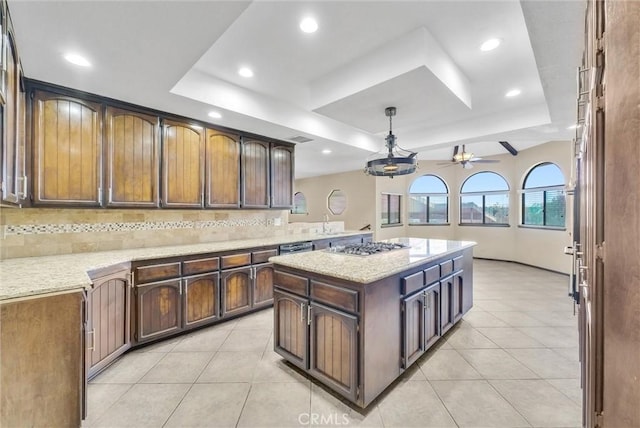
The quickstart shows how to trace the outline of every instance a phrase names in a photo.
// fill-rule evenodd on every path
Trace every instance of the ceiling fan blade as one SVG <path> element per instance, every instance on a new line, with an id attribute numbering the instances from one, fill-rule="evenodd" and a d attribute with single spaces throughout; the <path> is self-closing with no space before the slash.
<path id="1" fill-rule="evenodd" d="M 454 148 L 452 159 L 456 160 L 455 159 L 456 154 L 457 155 L 459 150 L 459 146 L 457 144 Z"/>
<path id="2" fill-rule="evenodd" d="M 474 167 L 472 163 L 467 161 L 463 163 L 463 168 L 466 169 L 472 169 Z"/>
<path id="3" fill-rule="evenodd" d="M 457 162 L 453 162 L 449 161 L 450 162 L 441 162 L 435 164 L 437 165 L 452 165 L 456 163 Z"/>
<path id="4" fill-rule="evenodd" d="M 475 159 L 471 159 L 470 162 L 479 163 L 498 163 L 501 161 L 497 160 L 490 160 L 486 159 L 476 158 Z"/>
<path id="5" fill-rule="evenodd" d="M 499 145 L 500 143 L 508 152 L 514 156 L 515 156 L 519 153 L 518 152 L 509 142 L 505 141 L 499 141 Z"/>

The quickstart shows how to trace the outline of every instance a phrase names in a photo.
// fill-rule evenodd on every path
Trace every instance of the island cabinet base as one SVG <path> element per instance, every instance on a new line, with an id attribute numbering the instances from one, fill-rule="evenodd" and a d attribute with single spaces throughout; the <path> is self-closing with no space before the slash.
<path id="1" fill-rule="evenodd" d="M 350 401 L 363 408 L 371 403 L 472 307 L 472 247 L 428 261 L 423 264 L 366 284 L 314 273 L 275 262 L 274 285 L 274 350 L 288 361 Z"/>

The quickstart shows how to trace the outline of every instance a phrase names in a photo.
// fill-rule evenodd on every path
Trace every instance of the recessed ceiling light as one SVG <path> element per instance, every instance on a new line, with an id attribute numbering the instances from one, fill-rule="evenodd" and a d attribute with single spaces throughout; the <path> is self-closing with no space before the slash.
<path id="1" fill-rule="evenodd" d="M 91 64 L 87 59 L 80 55 L 73 53 L 69 53 L 64 55 L 65 60 L 75 65 L 81 66 L 84 67 L 89 67 L 92 65 Z"/>
<path id="2" fill-rule="evenodd" d="M 519 89 L 513 89 L 509 91 L 504 95 L 507 97 L 513 97 L 517 96 L 521 94 L 521 90 Z"/>
<path id="3" fill-rule="evenodd" d="M 329 149 L 323 149 L 322 152 L 324 154 L 329 154 L 333 152 Z"/>
<path id="4" fill-rule="evenodd" d="M 212 111 L 208 113 L 208 116 L 212 118 L 218 119 L 222 117 L 223 116 L 219 113 L 215 111 Z"/>
<path id="5" fill-rule="evenodd" d="M 310 17 L 306 17 L 300 22 L 299 26 L 302 31 L 306 33 L 312 33 L 316 32 L 318 28 L 318 24 L 316 20 Z"/>
<path id="6" fill-rule="evenodd" d="M 250 68 L 246 67 L 242 67 L 238 70 L 238 74 L 243 77 L 249 78 L 253 76 L 254 74 L 252 70 Z"/>
<path id="7" fill-rule="evenodd" d="M 490 51 L 495 49 L 500 45 L 501 41 L 500 39 L 496 38 L 486 40 L 480 47 L 480 51 Z"/>

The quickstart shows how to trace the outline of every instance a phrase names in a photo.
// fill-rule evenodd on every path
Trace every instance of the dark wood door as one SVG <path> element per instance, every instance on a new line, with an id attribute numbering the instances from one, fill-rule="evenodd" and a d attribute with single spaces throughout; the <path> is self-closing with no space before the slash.
<path id="1" fill-rule="evenodd" d="M 58 204 L 67 204 L 91 206 L 101 205 L 102 198 L 101 175 L 101 143 L 102 139 L 101 128 L 101 108 L 100 104 L 36 90 L 33 103 L 34 199 L 35 205 Z"/>
<path id="2" fill-rule="evenodd" d="M 256 140 L 246 140 L 242 142 L 242 206 L 246 207 L 263 208 L 269 207 L 269 197 L 270 193 L 269 184 L 269 143 Z"/>
<path id="3" fill-rule="evenodd" d="M 425 343 L 424 347 L 426 352 L 441 336 L 440 319 L 441 301 L 440 296 L 441 288 L 439 282 L 428 287 L 424 290 L 425 300 Z"/>
<path id="4" fill-rule="evenodd" d="M 242 267 L 242 268 L 223 270 L 220 275 L 222 303 L 222 317 L 244 312 L 252 308 L 252 303 L 251 291 L 252 285 L 252 267 Z"/>
<path id="5" fill-rule="evenodd" d="M 441 334 L 444 335 L 454 324 L 453 301 L 454 303 L 454 286 L 453 275 L 441 279 L 440 283 L 441 287 L 440 306 L 440 316 Z"/>
<path id="6" fill-rule="evenodd" d="M 310 373 L 331 388 L 353 401 L 357 401 L 358 377 L 357 373 L 358 365 L 358 317 L 347 314 L 316 303 L 311 303 L 310 310 Z"/>
<path id="7" fill-rule="evenodd" d="M 108 192 L 107 205 L 112 206 L 127 206 L 156 207 L 159 203 L 159 124 L 158 117 L 120 109 L 108 106 L 106 110 L 105 122 L 105 132 L 107 156 L 107 166 L 106 171 Z"/>
<path id="8" fill-rule="evenodd" d="M 271 160 L 271 192 L 270 205 L 274 208 L 291 208 L 293 204 L 294 154 L 294 147 L 276 145 L 272 145 L 270 154 Z"/>
<path id="9" fill-rule="evenodd" d="M 131 298 L 131 291 L 129 281 L 129 270 L 120 272 L 93 280 L 93 287 L 87 293 L 88 320 L 87 325 L 87 353 L 88 379 L 93 377 L 131 347 L 130 330 Z"/>
<path id="10" fill-rule="evenodd" d="M 306 316 L 307 312 L 308 300 L 304 298 L 288 293 L 278 289 L 273 290 L 274 302 L 274 351 L 283 356 L 288 361 L 304 370 L 308 370 L 308 325 Z"/>
<path id="11" fill-rule="evenodd" d="M 254 283 L 253 292 L 253 307 L 262 306 L 266 306 L 273 303 L 273 281 L 274 269 L 272 263 L 267 263 L 252 266 Z"/>
<path id="12" fill-rule="evenodd" d="M 241 149 L 239 136 L 227 134 L 211 129 L 207 129 L 206 134 L 205 166 L 206 176 L 205 180 L 206 184 L 205 189 L 205 204 L 207 207 L 238 208 L 240 205 L 240 157 Z"/>
<path id="13" fill-rule="evenodd" d="M 204 198 L 203 189 L 203 162 L 204 130 L 200 127 L 177 121 L 163 120 L 163 150 L 162 173 L 163 192 L 162 205 L 166 207 L 202 207 Z"/>
<path id="14" fill-rule="evenodd" d="M 460 320 L 464 314 L 463 309 L 464 287 L 464 278 L 463 271 L 459 271 L 454 274 L 452 279 L 453 285 L 453 294 L 451 304 L 451 310 L 453 318 L 454 323 Z"/>
<path id="15" fill-rule="evenodd" d="M 425 352 L 425 294 L 422 290 L 409 297 L 404 298 L 402 303 L 403 319 L 403 331 L 402 335 L 403 345 L 403 367 L 407 368 L 417 360 Z"/>
<path id="16" fill-rule="evenodd" d="M 219 318 L 220 311 L 219 306 L 219 274 L 216 272 L 183 278 L 184 286 L 183 308 L 184 320 L 183 328 L 190 328 L 209 323 Z"/>
<path id="17" fill-rule="evenodd" d="M 181 330 L 182 324 L 181 281 L 178 279 L 151 283 L 142 285 L 138 285 L 136 289 L 137 299 L 137 342 L 143 342 L 171 334 Z"/>

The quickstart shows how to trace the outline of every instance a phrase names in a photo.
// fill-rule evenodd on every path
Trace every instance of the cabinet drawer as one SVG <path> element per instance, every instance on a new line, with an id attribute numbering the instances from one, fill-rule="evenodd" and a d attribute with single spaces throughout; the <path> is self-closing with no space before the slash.
<path id="1" fill-rule="evenodd" d="M 299 276 L 277 271 L 274 274 L 274 286 L 290 291 L 296 294 L 304 296 L 308 296 L 308 280 L 305 278 Z"/>
<path id="2" fill-rule="evenodd" d="M 181 277 L 181 269 L 180 262 L 172 262 L 170 263 L 137 267 L 135 270 L 135 280 L 136 284 L 140 283 L 144 283 L 166 279 Z"/>
<path id="3" fill-rule="evenodd" d="M 421 288 L 425 285 L 424 279 L 424 275 L 423 271 L 421 271 L 402 278 L 401 282 L 402 286 L 402 294 L 405 295 L 410 294 L 417 290 Z"/>
<path id="4" fill-rule="evenodd" d="M 440 265 L 436 265 L 431 267 L 424 270 L 425 278 L 425 284 L 428 285 L 432 284 L 440 280 Z"/>
<path id="5" fill-rule="evenodd" d="M 191 275 L 210 272 L 218 270 L 219 266 L 219 257 L 210 257 L 212 258 L 207 258 L 185 261 L 183 263 L 183 275 Z"/>
<path id="6" fill-rule="evenodd" d="M 311 281 L 311 292 L 310 294 L 312 299 L 328 304 L 332 306 L 346 310 L 353 313 L 358 313 L 358 292 L 356 291 L 342 288 L 316 281 Z"/>
<path id="7" fill-rule="evenodd" d="M 453 260 L 453 271 L 455 272 L 463 269 L 463 255 L 456 257 Z"/>
<path id="8" fill-rule="evenodd" d="M 267 262 L 270 257 L 277 256 L 278 250 L 274 248 L 275 249 L 272 249 L 257 251 L 252 252 L 252 264 L 264 263 Z"/>
<path id="9" fill-rule="evenodd" d="M 453 264 L 452 260 L 449 260 L 442 263 L 440 263 L 440 276 L 443 277 L 448 275 L 452 273 L 453 271 Z"/>
<path id="10" fill-rule="evenodd" d="M 220 257 L 221 261 L 221 268 L 224 269 L 243 266 L 250 265 L 251 263 L 251 253 L 240 253 L 242 254 L 237 254 L 222 256 Z"/>

